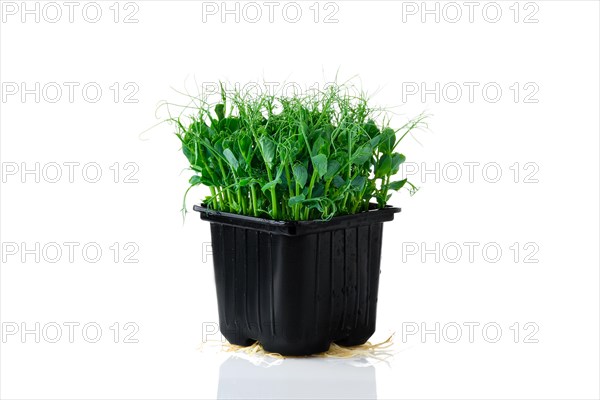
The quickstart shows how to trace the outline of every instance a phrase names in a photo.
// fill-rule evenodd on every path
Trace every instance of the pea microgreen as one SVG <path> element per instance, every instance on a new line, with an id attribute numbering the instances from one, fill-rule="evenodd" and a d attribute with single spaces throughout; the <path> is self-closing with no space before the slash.
<path id="1" fill-rule="evenodd" d="M 210 195 L 204 201 L 211 209 L 277 220 L 299 220 L 328 219 L 336 215 L 352 214 L 368 210 L 373 200 L 379 208 L 384 207 L 391 196 L 391 192 L 407 187 L 413 193 L 417 188 L 405 179 L 393 180 L 406 158 L 396 149 L 408 133 L 424 124 L 426 116 L 422 114 L 397 129 L 391 128 L 385 114 L 381 123 L 375 122 L 382 117 L 381 110 L 369 107 L 366 96 L 351 94 L 340 86 L 332 85 L 327 89 L 289 97 L 261 94 L 249 95 L 240 91 L 222 91 L 220 102 L 216 104 L 199 103 L 190 121 L 184 126 L 179 116 L 175 121 L 183 152 L 195 174 L 189 181 L 191 187 L 203 185 L 210 189 Z"/>

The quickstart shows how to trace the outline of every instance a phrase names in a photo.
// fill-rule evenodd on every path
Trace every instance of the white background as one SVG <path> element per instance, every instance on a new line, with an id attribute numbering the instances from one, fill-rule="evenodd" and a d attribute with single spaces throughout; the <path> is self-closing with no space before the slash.
<path id="1" fill-rule="evenodd" d="M 33 13 L 21 22 L 22 2 L 3 2 L 0 46 L 2 191 L 1 196 L 1 315 L 2 325 L 0 397 L 17 399 L 124 398 L 149 399 L 279 396 L 308 397 L 451 398 L 599 398 L 599 161 L 599 4 L 594 1 L 558 1 L 477 3 L 470 23 L 466 4 L 437 2 L 439 13 L 422 16 L 422 2 L 339 1 L 320 5 L 316 23 L 313 2 L 298 2 L 303 13 L 297 24 L 285 20 L 281 2 L 269 23 L 266 6 L 259 1 L 264 16 L 257 22 L 206 14 L 206 2 L 138 1 L 130 5 L 98 2 L 103 12 L 97 24 L 84 20 L 80 2 L 69 23 L 67 7 L 58 1 L 63 19 L 51 24 L 56 12 L 38 2 L 40 22 Z M 155 115 L 159 101 L 183 102 L 185 97 L 177 93 L 221 80 L 232 82 L 296 82 L 304 87 L 332 81 L 337 73 L 343 80 L 357 74 L 359 85 L 373 94 L 374 105 L 397 106 L 397 124 L 423 111 L 431 114 L 429 129 L 404 142 L 401 149 L 420 171 L 409 178 L 422 189 L 413 198 L 403 191 L 389 202 L 404 209 L 385 229 L 377 331 L 372 341 L 380 341 L 395 331 L 393 359 L 364 367 L 365 361 L 288 360 L 269 368 L 234 358 L 212 346 L 200 348 L 204 332 L 218 320 L 210 256 L 203 261 L 202 246 L 210 241 L 209 226 L 191 213 L 183 225 L 179 208 L 189 175 L 171 126 L 163 124 L 139 135 L 167 116 L 163 108 Z M 77 241 L 74 263 L 69 261 L 66 246 L 60 261 L 48 262 L 54 253 L 23 254 L 23 248 Z M 434 329 L 437 322 L 442 327 L 463 326 L 461 339 L 451 344 L 456 331 L 446 330 L 437 344 L 435 334 L 402 336 L 413 327 Z M 53 92 L 21 96 L 21 83 L 31 90 L 36 85 L 62 84 L 63 98 L 52 104 Z M 104 253 L 97 263 L 85 261 L 80 251 L 85 243 L 97 243 Z M 87 343 L 80 330 L 85 323 L 98 323 L 103 334 L 97 343 Z M 94 162 L 101 166 L 102 176 L 96 184 L 85 181 L 80 166 Z M 104 90 L 96 104 L 83 98 L 81 88 L 92 81 Z M 34 329 L 36 323 L 48 328 L 37 344 L 34 333 L 21 337 L 21 328 Z M 428 90 L 440 86 L 439 97 L 409 92 L 423 83 Z M 125 163 L 135 163 L 135 183 L 125 183 Z M 138 327 L 134 343 L 125 343 L 127 321 Z M 486 84 L 503 89 L 496 102 L 491 88 L 487 99 L 481 91 Z M 54 162 L 62 165 L 62 179 L 51 184 Z M 482 326 L 489 323 L 503 330 L 496 344 L 493 328 L 484 335 Z M 63 326 L 61 339 L 51 344 L 53 323 Z M 78 322 L 72 344 L 64 323 Z M 124 263 L 124 256 L 137 246 L 136 263 Z M 78 83 L 71 103 L 64 81 Z M 471 263 L 464 242 L 478 242 Z M 79 163 L 71 183 L 65 162 Z M 127 82 L 140 89 L 125 103 Z M 465 323 L 478 323 L 471 344 Z M 40 174 L 21 174 L 23 166 L 33 170 L 38 162 Z M 434 170 L 439 162 L 439 174 L 420 175 L 423 167 Z M 456 245 L 463 249 L 462 258 L 452 262 Z M 191 192 L 189 204 L 200 201 L 201 192 Z M 116 242 L 121 249 L 115 263 L 112 245 Z M 476 163 L 472 180 L 465 163 Z M 462 97 L 455 101 L 455 86 L 463 87 Z M 475 85 L 472 102 L 465 81 Z M 114 323 L 119 323 L 120 336 L 115 344 Z M 324 23 L 325 16 L 335 11 L 334 22 Z M 463 175 L 453 184 L 457 164 Z M 122 21 L 133 11 L 136 23 Z M 453 23 L 457 6 L 463 17 Z M 115 103 L 114 82 L 121 88 Z M 121 171 L 115 184 L 114 163 Z M 496 263 L 493 249 L 503 250 Z M 496 8 L 503 12 L 494 24 Z"/>

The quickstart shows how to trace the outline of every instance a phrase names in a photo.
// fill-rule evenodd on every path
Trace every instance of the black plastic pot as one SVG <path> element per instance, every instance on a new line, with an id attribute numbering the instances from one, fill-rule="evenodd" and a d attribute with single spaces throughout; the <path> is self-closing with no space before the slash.
<path id="1" fill-rule="evenodd" d="M 211 222 L 212 247 L 221 333 L 230 343 L 245 346 L 258 340 L 267 351 L 288 355 L 306 355 L 326 351 L 332 342 L 346 347 L 365 343 L 375 331 L 377 295 L 379 283 L 383 222 L 391 221 L 400 209 L 392 207 L 371 210 L 358 214 L 335 217 L 328 221 L 276 221 L 216 211 L 196 205 L 193 210 L 200 212 L 201 219 Z"/>

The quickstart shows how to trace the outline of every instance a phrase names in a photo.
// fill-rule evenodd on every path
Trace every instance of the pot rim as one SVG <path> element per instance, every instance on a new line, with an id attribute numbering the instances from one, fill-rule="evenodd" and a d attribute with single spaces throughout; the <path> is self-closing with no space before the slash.
<path id="1" fill-rule="evenodd" d="M 282 220 L 272 220 L 264 218 L 231 213 L 207 208 L 206 204 L 203 203 L 198 205 L 193 205 L 193 210 L 199 212 L 201 219 L 214 223 L 246 228 L 266 232 L 290 236 L 294 236 L 354 227 L 368 225 L 394 220 L 394 214 L 400 212 L 402 208 L 387 205 L 382 208 L 377 208 L 377 204 L 370 202 L 370 209 L 359 213 L 339 216 L 334 217 L 327 221 L 321 220 L 286 221 Z"/>

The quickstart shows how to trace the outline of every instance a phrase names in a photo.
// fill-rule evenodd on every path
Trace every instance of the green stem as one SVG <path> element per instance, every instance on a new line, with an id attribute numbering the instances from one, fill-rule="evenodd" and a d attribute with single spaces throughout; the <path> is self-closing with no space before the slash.
<path id="1" fill-rule="evenodd" d="M 299 203 L 294 205 L 294 219 L 298 220 L 300 216 L 300 208 L 301 204 Z M 300 186 L 297 182 L 295 186 L 296 193 L 295 191 L 295 193 L 297 197 L 300 193 Z"/>
<path id="2" fill-rule="evenodd" d="M 390 177 L 388 176 L 384 176 L 382 179 L 382 184 L 381 191 L 383 195 L 382 197 L 383 201 L 383 204 L 378 204 L 378 205 L 380 208 L 384 206 L 387 201 L 387 197 L 389 181 Z"/>
<path id="3" fill-rule="evenodd" d="M 291 181 L 291 176 L 289 170 L 289 164 L 286 164 L 285 169 L 286 179 L 287 179 L 290 197 L 293 197 L 294 195 L 293 186 L 292 188 Z"/>
<path id="4" fill-rule="evenodd" d="M 295 196 L 294 195 L 294 189 L 291 183 L 291 175 L 289 171 L 289 164 L 286 164 L 285 169 L 286 178 L 289 190 L 289 194 L 290 198 Z M 293 217 L 296 206 L 290 207 L 289 207 L 287 202 L 285 202 L 285 208 L 290 210 L 287 214 Z"/>
<path id="5" fill-rule="evenodd" d="M 257 208 L 257 204 L 256 193 L 254 186 L 254 183 L 251 183 L 251 190 L 252 204 L 253 212 L 254 216 L 258 216 Z"/>
<path id="6" fill-rule="evenodd" d="M 216 192 L 214 187 L 212 186 L 209 187 L 211 194 L 211 202 L 216 204 L 216 205 L 215 209 L 219 210 L 220 209 L 218 201 L 218 199 L 216 196 Z"/>
<path id="7" fill-rule="evenodd" d="M 229 207 L 229 211 L 234 211 L 231 204 L 233 202 L 231 201 L 232 195 L 230 194 L 230 190 L 226 187 L 225 189 L 225 193 Z M 223 178 L 223 180 L 225 180 L 227 175 L 224 168 L 222 163 L 220 159 L 217 159 L 219 167 L 221 171 Z"/>
<path id="8" fill-rule="evenodd" d="M 328 180 L 327 180 L 325 184 L 324 191 L 324 197 L 328 198 L 327 197 L 328 195 L 328 191 L 333 178 L 332 178 Z M 327 214 L 329 206 L 325 206 L 324 209 L 324 213 Z"/>
<path id="9" fill-rule="evenodd" d="M 217 194 L 220 200 L 220 210 L 223 210 L 224 212 L 225 203 L 226 205 L 225 199 L 223 195 L 223 191 L 222 187 L 218 187 L 217 190 Z"/>
<path id="10" fill-rule="evenodd" d="M 277 219 L 278 215 L 277 201 L 275 189 L 275 185 L 270 189 L 271 193 L 272 211 L 272 217 L 273 219 Z M 269 168 L 267 168 L 267 173 L 269 180 L 269 182 L 272 182 L 273 178 L 272 179 L 272 174 Z"/>
<path id="11" fill-rule="evenodd" d="M 242 210 L 242 214 L 246 214 L 246 210 L 245 201 L 242 200 L 241 188 L 239 187 L 238 186 L 237 193 L 238 202 L 241 206 Z"/>
<path id="12" fill-rule="evenodd" d="M 312 193 L 315 182 L 318 175 L 316 168 L 313 172 L 309 186 L 308 193 L 306 199 L 311 199 L 312 197 Z M 305 215 L 305 219 L 307 220 L 309 216 L 310 209 L 308 208 L 306 208 Z"/>

